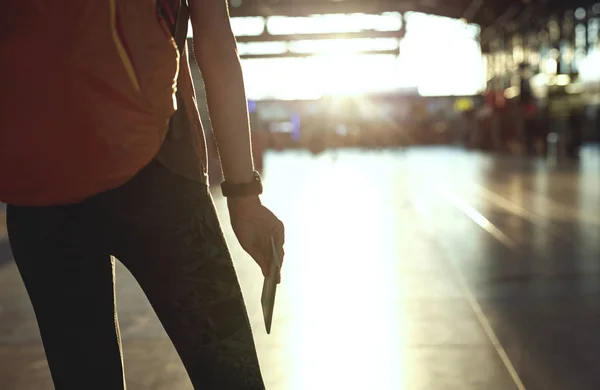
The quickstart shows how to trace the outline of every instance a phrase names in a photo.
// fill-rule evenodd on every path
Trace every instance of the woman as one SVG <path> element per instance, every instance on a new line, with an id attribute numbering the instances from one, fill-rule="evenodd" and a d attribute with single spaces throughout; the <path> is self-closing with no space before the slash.
<path id="1" fill-rule="evenodd" d="M 113 254 L 128 267 L 146 294 L 178 352 L 196 389 L 264 389 L 263 382 L 243 299 L 231 259 L 207 185 L 204 139 L 195 101 L 186 50 L 182 50 L 177 87 L 178 108 L 160 151 L 150 163 L 139 167 L 139 172 L 117 188 L 109 188 L 77 202 L 37 205 L 14 201 L 7 208 L 7 224 L 13 254 L 34 307 L 54 384 L 57 390 L 86 389 L 125 390 L 120 339 L 115 307 Z M 225 180 L 222 190 L 227 197 L 232 226 L 241 245 L 268 274 L 269 240 L 273 236 L 283 257 L 283 224 L 260 202 L 261 180 L 254 170 L 242 73 L 225 1 L 188 0 L 194 37 L 194 51 L 206 85 L 208 104 Z M 188 23 L 185 5 L 177 8 L 177 1 L 158 2 L 168 21 L 178 14 L 176 34 Z M 41 3 L 26 0 L 14 3 L 15 11 L 29 12 Z M 113 38 L 129 31 L 123 14 L 111 27 L 116 28 Z M 128 8 L 135 2 L 111 2 L 110 13 Z M 119 53 L 136 53 L 137 47 L 122 46 Z M 43 13 L 56 7 L 49 3 L 37 10 Z M 84 113 L 74 112 L 73 118 L 85 120 Z M 23 129 L 3 129 L 5 136 Z M 89 7 L 107 6 L 89 1 Z M 7 14 L 21 16 L 25 14 L 9 10 Z M 19 92 L 4 90 L 2 94 L 15 95 Z M 72 6 L 82 7 L 83 2 L 77 1 Z M 3 43 L 12 38 L 5 34 Z M 1 169 L 15 169 L 15 165 Z"/>

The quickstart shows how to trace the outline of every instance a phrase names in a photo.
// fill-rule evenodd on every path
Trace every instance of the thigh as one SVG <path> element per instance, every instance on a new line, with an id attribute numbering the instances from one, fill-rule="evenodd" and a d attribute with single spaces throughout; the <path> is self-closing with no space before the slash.
<path id="1" fill-rule="evenodd" d="M 115 246 L 116 255 L 133 274 L 148 297 L 165 329 L 173 342 L 189 374 L 195 388 L 227 390 L 232 389 L 264 389 L 252 333 L 240 287 L 209 191 L 205 185 L 181 178 L 156 165 L 132 181 L 121 199 L 138 199 L 125 205 L 124 210 L 116 220 L 121 238 Z"/>
<path id="2" fill-rule="evenodd" d="M 123 373 L 114 306 L 113 264 L 107 250 L 103 250 L 102 241 L 80 206 L 46 207 L 20 207 L 8 206 L 7 221 L 10 242 L 14 258 L 31 299 L 38 323 L 51 373 L 57 390 L 85 388 L 119 390 L 124 389 Z"/>

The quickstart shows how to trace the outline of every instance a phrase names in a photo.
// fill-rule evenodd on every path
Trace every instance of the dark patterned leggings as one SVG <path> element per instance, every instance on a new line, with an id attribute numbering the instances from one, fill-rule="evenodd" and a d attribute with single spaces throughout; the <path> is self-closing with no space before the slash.
<path id="1" fill-rule="evenodd" d="M 93 389 L 120 390 L 125 389 L 120 339 L 115 307 L 114 264 L 109 255 L 115 255 L 131 272 L 140 284 L 181 357 L 195 389 L 242 390 L 264 389 L 252 334 L 238 281 L 208 188 L 204 185 L 173 174 L 157 162 L 153 162 L 125 185 L 73 205 L 45 207 L 7 207 L 7 221 L 10 241 L 14 257 L 34 307 L 52 377 L 57 390 Z"/>

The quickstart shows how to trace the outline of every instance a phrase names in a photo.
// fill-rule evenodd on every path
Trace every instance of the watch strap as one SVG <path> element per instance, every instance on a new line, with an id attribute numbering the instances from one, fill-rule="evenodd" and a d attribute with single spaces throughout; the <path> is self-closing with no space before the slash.
<path id="1" fill-rule="evenodd" d="M 254 171 L 253 174 L 253 181 L 246 183 L 230 183 L 226 181 L 221 183 L 221 187 L 222 193 L 224 197 L 242 197 L 249 196 L 258 195 L 262 194 L 263 190 L 262 181 L 260 176 L 258 172 Z"/>

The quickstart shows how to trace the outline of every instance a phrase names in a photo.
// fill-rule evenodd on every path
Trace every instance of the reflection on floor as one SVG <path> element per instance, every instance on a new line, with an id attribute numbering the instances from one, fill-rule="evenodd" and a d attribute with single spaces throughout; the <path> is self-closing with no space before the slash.
<path id="1" fill-rule="evenodd" d="M 347 151 L 313 157 L 299 152 L 269 154 L 266 159 L 264 200 L 287 224 L 286 262 L 271 336 L 264 334 L 259 300 L 262 279 L 257 268 L 240 249 L 224 219 L 249 309 L 269 390 L 391 389 L 395 390 L 494 389 L 584 390 L 600 388 L 600 163 L 600 152 L 586 149 L 579 164 L 549 167 L 542 161 L 499 158 L 444 148 L 381 152 Z M 178 358 L 142 294 L 125 269 L 118 268 L 118 299 L 129 390 L 191 390 Z M 13 264 L 6 260 L 0 268 L 0 388 L 4 390 L 52 389 L 32 310 Z M 225 214 L 223 199 L 216 198 L 219 209 Z"/>

